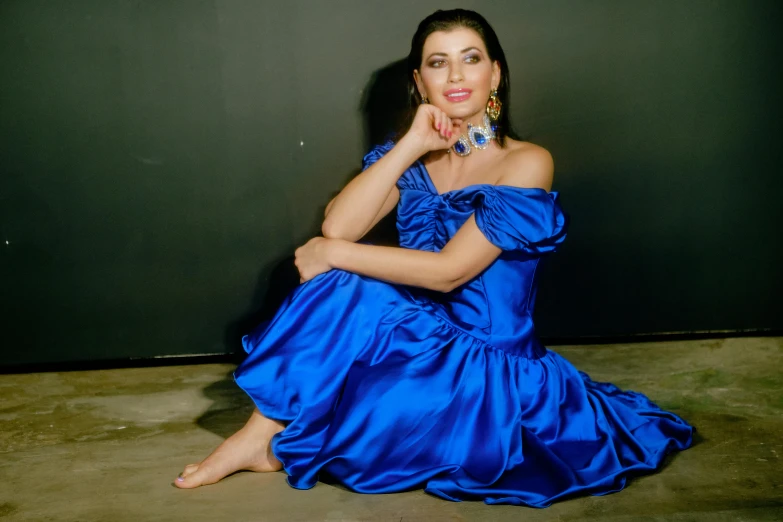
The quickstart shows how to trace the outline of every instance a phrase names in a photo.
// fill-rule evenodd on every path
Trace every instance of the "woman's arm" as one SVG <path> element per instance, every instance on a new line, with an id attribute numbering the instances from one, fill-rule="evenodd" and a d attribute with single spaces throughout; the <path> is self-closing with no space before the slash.
<path id="1" fill-rule="evenodd" d="M 355 242 L 364 235 L 397 204 L 400 194 L 395 184 L 402 174 L 417 160 L 426 153 L 433 150 L 446 149 L 453 145 L 459 137 L 459 127 L 462 120 L 448 118 L 443 111 L 429 104 L 422 104 L 418 108 L 410 129 L 394 147 L 369 168 L 358 175 L 327 205 L 322 230 L 324 237 Z"/>
<path id="2" fill-rule="evenodd" d="M 357 175 L 327 206 L 322 227 L 324 237 L 349 241 L 357 241 L 369 231 L 374 225 L 398 203 L 399 193 L 395 185 L 401 174 L 423 154 L 413 139 L 405 136 L 392 149 L 366 170 Z"/>
<path id="3" fill-rule="evenodd" d="M 444 292 L 448 292 L 468 281 L 480 273 L 496 259 L 502 251 L 486 239 L 475 223 L 475 219 L 472 215 L 440 252 L 430 252 L 410 249 L 359 244 L 345 241 L 331 241 L 326 244 L 325 260 L 329 267 L 341 269 L 394 283 L 421 287 Z M 303 278 L 308 279 L 304 273 Z"/>
<path id="4" fill-rule="evenodd" d="M 358 244 L 339 240 L 335 241 L 315 238 L 296 251 L 296 264 L 304 281 L 332 268 L 336 268 L 399 284 L 421 287 L 444 292 L 448 292 L 469 281 L 482 272 L 501 254 L 502 250 L 490 242 L 476 225 L 475 217 L 471 216 L 439 253 L 409 249 Z M 548 191 L 552 188 L 553 166 L 551 157 L 545 149 L 535 148 L 515 154 L 507 174 L 501 177 L 499 184 L 523 187 L 538 187 Z"/>

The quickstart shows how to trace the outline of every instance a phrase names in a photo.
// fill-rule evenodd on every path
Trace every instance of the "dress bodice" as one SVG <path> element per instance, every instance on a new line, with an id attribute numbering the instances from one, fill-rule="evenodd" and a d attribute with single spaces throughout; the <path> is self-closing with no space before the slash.
<path id="1" fill-rule="evenodd" d="M 506 349 L 523 339 L 532 339 L 532 315 L 537 284 L 536 269 L 542 256 L 553 251 L 566 237 L 567 219 L 558 202 L 558 193 L 536 188 L 523 188 L 505 185 L 479 184 L 439 194 L 422 162 L 415 162 L 398 180 L 400 199 L 397 210 L 397 225 L 401 247 L 436 252 L 440 251 L 471 215 L 475 215 L 476 224 L 488 240 L 503 250 L 500 256 L 478 276 L 449 293 L 411 289 L 412 296 L 431 308 L 449 322 L 496 347 Z M 375 148 L 365 156 L 364 165 L 365 170 L 393 146 L 390 142 Z"/>

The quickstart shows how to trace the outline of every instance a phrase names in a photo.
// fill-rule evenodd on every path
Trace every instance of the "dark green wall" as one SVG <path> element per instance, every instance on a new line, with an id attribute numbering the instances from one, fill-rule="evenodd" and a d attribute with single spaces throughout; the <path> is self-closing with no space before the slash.
<path id="1" fill-rule="evenodd" d="M 297 279 L 289 260 L 293 249 L 316 233 L 325 203 L 354 173 L 398 98 L 400 64 L 418 20 L 442 4 L 434 1 L 107 1 L 35 2 L 6 0 L 0 4 L 0 219 L 1 365 L 235 352 L 238 335 L 268 313 Z M 539 291 L 539 334 L 558 337 L 783 328 L 780 224 L 780 42 L 781 9 L 775 1 L 540 2 L 518 1 L 461 2 L 482 12 L 496 28 L 511 64 L 513 118 L 519 131 L 552 151 L 557 167 L 555 187 L 572 219 L 570 239 L 546 266 Z"/>

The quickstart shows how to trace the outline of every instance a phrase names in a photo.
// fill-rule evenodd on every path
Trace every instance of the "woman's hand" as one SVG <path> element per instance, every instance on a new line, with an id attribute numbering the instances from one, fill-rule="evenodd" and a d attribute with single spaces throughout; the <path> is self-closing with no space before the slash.
<path id="1" fill-rule="evenodd" d="M 421 104 L 418 108 L 410 129 L 406 135 L 413 137 L 418 146 L 423 150 L 422 154 L 432 151 L 448 149 L 456 143 L 461 133 L 462 120 L 449 118 L 445 112 L 431 104 Z"/>
<path id="2" fill-rule="evenodd" d="M 295 252 L 295 263 L 300 275 L 300 283 L 303 283 L 334 268 L 328 262 L 329 249 L 339 240 L 334 240 L 321 237 L 315 237 L 299 248 Z"/>

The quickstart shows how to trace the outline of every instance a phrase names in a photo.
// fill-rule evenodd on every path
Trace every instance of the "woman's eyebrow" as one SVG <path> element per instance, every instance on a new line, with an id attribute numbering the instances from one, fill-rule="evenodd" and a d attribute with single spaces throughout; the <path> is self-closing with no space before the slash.
<path id="1" fill-rule="evenodd" d="M 447 53 L 441 52 L 436 52 L 431 54 L 427 57 L 427 61 L 428 60 L 435 56 L 447 56 Z M 471 50 L 475 50 L 481 52 L 481 50 L 475 47 L 469 47 L 460 51 L 460 54 L 465 53 Z"/>

